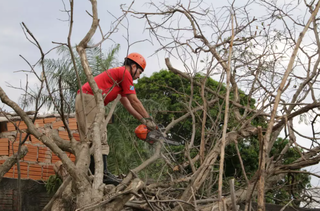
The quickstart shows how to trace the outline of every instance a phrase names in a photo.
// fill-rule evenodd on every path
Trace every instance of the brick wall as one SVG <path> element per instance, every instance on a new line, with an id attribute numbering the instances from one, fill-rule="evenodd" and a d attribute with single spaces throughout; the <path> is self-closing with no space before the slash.
<path id="1" fill-rule="evenodd" d="M 0 184 L 0 209 L 1 211 L 41 211 L 49 201 L 52 195 L 47 194 L 46 190 L 44 186 L 43 182 L 36 181 L 30 180 L 21 180 L 20 193 L 20 198 L 19 195 L 17 181 L 16 179 L 8 178 L 3 178 Z M 18 206 L 19 198 L 22 205 L 21 210 L 19 210 Z"/>
<path id="2" fill-rule="evenodd" d="M 33 136 L 30 135 L 24 145 L 28 147 L 28 152 L 24 158 L 20 160 L 20 176 L 22 179 L 47 180 L 49 176 L 55 174 L 53 169 L 54 163 L 60 160 L 55 154 L 40 141 Z M 14 122 L 4 121 L 1 122 L 0 141 L 0 165 L 10 156 L 17 152 L 19 145 L 19 140 L 23 140 L 26 136 L 25 131 L 27 128 L 24 122 L 19 120 L 11 120 Z M 69 140 L 68 135 L 60 118 L 55 116 L 49 116 L 45 117 L 40 117 L 34 122 L 39 131 L 47 133 L 52 129 L 57 129 L 61 138 L 65 140 Z M 77 128 L 76 119 L 72 116 L 69 120 L 69 127 L 73 134 L 73 136 L 76 140 L 80 140 Z M 3 176 L 7 178 L 18 178 L 18 168 L 16 164 Z M 66 152 L 72 161 L 75 161 L 75 155 Z M 20 130 L 15 130 L 17 125 Z M 21 129 L 22 133 L 19 132 Z"/>
<path id="3" fill-rule="evenodd" d="M 13 189 L 8 189 L 10 190 L 1 190 L 0 199 L 0 210 L 5 211 L 10 210 L 17 210 L 17 203 L 13 203 L 17 201 L 17 191 Z"/>

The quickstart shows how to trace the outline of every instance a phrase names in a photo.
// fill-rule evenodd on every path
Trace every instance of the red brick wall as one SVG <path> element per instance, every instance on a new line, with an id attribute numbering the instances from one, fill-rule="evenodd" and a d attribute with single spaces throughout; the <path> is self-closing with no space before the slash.
<path id="1" fill-rule="evenodd" d="M 47 180 L 49 176 L 55 174 L 53 169 L 54 163 L 60 160 L 56 155 L 39 140 L 33 136 L 30 135 L 24 145 L 28 147 L 28 152 L 24 158 L 20 160 L 20 176 L 22 179 Z M 0 136 L 0 165 L 4 162 L 7 157 L 12 155 L 17 152 L 19 145 L 19 139 L 23 140 L 26 136 L 25 129 L 27 128 L 24 122 L 20 121 L 15 121 L 16 126 L 13 124 L 11 122 L 7 122 L 5 131 L 1 131 Z M 69 140 L 68 134 L 65 130 L 63 123 L 59 118 L 55 117 L 50 117 L 46 118 L 38 119 L 35 122 L 36 127 L 40 130 L 44 131 L 52 129 L 58 129 L 60 137 L 65 140 Z M 80 140 L 77 130 L 76 118 L 69 118 L 69 127 L 73 134 L 73 136 L 76 140 Z M 18 168 L 16 164 L 3 176 L 9 178 L 18 178 Z M 75 160 L 75 156 L 67 152 L 67 154 L 74 163 Z M 17 125 L 21 131 L 25 131 L 20 134 L 16 129 Z"/>

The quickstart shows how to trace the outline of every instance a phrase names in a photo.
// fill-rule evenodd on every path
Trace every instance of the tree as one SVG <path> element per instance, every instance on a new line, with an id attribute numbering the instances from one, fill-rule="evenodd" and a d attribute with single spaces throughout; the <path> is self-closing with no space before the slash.
<path id="1" fill-rule="evenodd" d="M 162 125 L 169 125 L 173 118 L 176 119 L 180 118 L 182 115 L 188 111 L 187 105 L 190 100 L 192 100 L 191 106 L 195 107 L 204 103 L 201 97 L 201 87 L 196 86 L 191 90 L 191 84 L 189 80 L 180 77 L 172 72 L 168 72 L 167 70 L 161 70 L 160 72 L 156 72 L 150 77 L 144 77 L 140 79 L 136 86 L 137 95 L 142 99 L 149 99 L 165 106 L 166 110 L 158 112 L 155 117 Z M 209 100 L 213 99 L 207 112 L 213 122 L 207 123 L 207 128 L 212 124 L 218 125 L 223 124 L 223 116 L 219 118 L 219 105 L 224 103 L 220 99 L 218 104 L 214 93 L 206 93 L 205 98 Z M 172 128 L 172 135 L 178 139 L 182 137 L 189 139 L 191 138 L 192 124 L 192 118 L 189 117 L 183 121 L 181 121 Z M 226 93 L 226 89 L 225 85 L 216 81 L 209 77 L 207 77 L 205 86 L 211 89 L 217 94 L 223 95 Z M 251 107 L 254 107 L 255 99 L 250 99 L 240 90 L 240 102 L 243 106 L 246 102 L 250 101 Z M 205 77 L 200 74 L 196 74 L 192 80 L 200 83 Z M 197 119 L 203 117 L 203 110 L 199 110 L 198 112 L 195 112 Z M 217 133 L 216 136 L 221 136 L 221 127 L 219 126 L 212 132 Z M 196 131 L 195 139 L 200 138 L 200 131 Z M 201 120 L 197 122 L 196 127 L 201 127 Z M 191 92 L 194 93 L 191 99 Z M 234 123 L 229 122 L 229 126 Z M 231 94 L 231 98 L 233 98 L 232 93 Z"/>
<path id="2" fill-rule="evenodd" d="M 73 65 L 73 60 L 68 47 L 64 46 L 60 46 L 57 50 L 57 53 L 60 58 L 56 59 L 54 58 L 48 59 L 44 59 L 44 67 L 46 70 L 46 75 L 48 79 L 48 86 L 50 87 L 51 93 L 43 92 L 40 97 L 49 110 L 52 106 L 54 110 L 60 109 L 61 100 L 60 90 L 61 90 L 65 107 L 64 112 L 69 113 L 75 111 L 75 98 L 79 89 L 79 84 L 77 83 L 77 79 L 75 75 L 75 69 L 79 70 L 79 76 L 81 84 L 83 84 L 87 82 L 86 76 L 82 67 L 79 56 L 76 55 L 75 47 L 72 48 L 76 68 Z M 112 47 L 105 55 L 99 47 L 95 47 L 87 49 L 88 59 L 92 71 L 93 77 L 104 71 L 112 67 L 120 65 L 117 61 L 116 55 L 119 51 L 120 45 L 118 44 Z M 26 92 L 26 95 L 21 96 L 21 103 L 27 105 L 34 103 L 37 98 L 37 91 L 31 91 L 30 93 Z"/>
<path id="3" fill-rule="evenodd" d="M 169 124 L 172 119 L 177 119 L 181 117 L 183 113 L 187 112 L 186 105 L 189 100 L 190 94 L 190 81 L 166 70 L 154 73 L 151 77 L 144 77 L 139 80 L 135 87 L 139 98 L 150 99 L 165 106 L 166 110 L 160 110 L 155 117 L 156 121 L 165 125 Z M 258 168 L 258 163 L 256 162 L 259 158 L 259 140 L 255 137 L 251 137 L 245 140 L 239 140 L 237 145 L 233 143 L 226 147 L 225 167 L 224 172 L 226 178 L 237 178 L 239 187 L 245 183 L 245 179 L 242 174 L 241 165 L 237 153 L 237 148 L 241 155 L 243 164 L 245 163 L 244 169 L 249 178 L 253 177 Z M 293 191 L 296 195 L 300 196 L 303 190 L 310 185 L 310 177 L 305 174 L 296 174 L 295 177 L 301 179 L 296 179 L 294 186 L 299 188 L 294 188 L 294 191 L 289 190 L 290 186 L 287 186 L 290 182 L 286 176 L 277 187 L 281 190 L 275 188 L 268 191 L 268 196 L 277 196 L 268 200 L 269 203 L 279 203 L 284 205 L 290 201 L 294 196 Z M 188 117 L 174 126 L 171 130 L 171 138 L 179 140 L 182 136 L 186 141 L 192 137 L 192 118 Z M 217 82 L 208 77 L 206 84 L 207 87 L 222 95 L 227 91 L 223 84 Z M 291 148 L 283 155 L 284 163 L 289 164 L 300 157 L 300 155 L 295 148 Z M 288 144 L 288 140 L 284 140 L 280 138 L 275 143 L 271 151 L 271 155 L 276 157 L 280 154 L 282 149 Z M 255 100 L 247 97 L 243 91 L 239 90 L 240 104 L 244 106 L 249 101 L 251 104 L 251 108 L 255 108 Z M 217 120 L 216 116 L 219 112 L 219 107 L 216 103 L 209 107 L 208 112 L 212 119 Z M 195 87 L 193 90 L 194 94 L 193 99 L 194 99 L 193 106 L 197 106 L 197 103 L 201 104 L 200 87 Z M 261 117 L 253 120 L 251 125 L 267 127 L 265 123 L 266 119 Z M 186 161 L 183 152 L 178 153 L 182 147 L 177 147 L 173 154 L 177 154 L 176 159 Z M 201 127 L 201 118 L 203 111 L 195 112 L 197 128 Z M 198 148 L 200 144 L 200 131 L 196 131 L 194 145 Z M 209 192 L 213 192 L 217 188 L 216 184 L 210 184 L 205 182 Z M 228 123 L 228 129 L 233 127 L 237 124 L 231 117 Z M 222 131 L 220 125 L 213 133 L 220 138 Z M 203 78 L 199 73 L 192 80 L 199 81 Z M 197 150 L 193 150 L 191 158 L 197 155 Z M 205 98 L 209 99 L 213 98 L 212 94 L 208 94 Z M 231 100 L 235 96 L 231 93 Z M 243 115 L 243 109 L 239 112 Z M 293 202 L 299 203 L 299 199 Z M 219 104 L 224 104 L 220 100 Z M 210 127 L 209 123 L 205 126 Z M 214 124 L 219 125 L 219 122 Z M 217 176 L 213 174 L 212 177 Z M 205 195 L 208 193 L 202 193 Z"/>
<path id="4" fill-rule="evenodd" d="M 310 119 L 305 121 L 315 122 L 318 116 L 314 109 L 319 105 L 313 88 L 317 77 L 318 60 L 317 23 L 316 16 L 318 12 L 319 2 L 304 3 L 306 10 L 310 13 L 307 20 L 303 20 L 291 13 L 295 7 L 302 6 L 297 0 L 292 6 L 262 1 L 258 4 L 267 10 L 262 19 L 252 17 L 249 12 L 255 2 L 249 2 L 236 7 L 234 2 L 228 7 L 223 7 L 219 11 L 212 7 L 206 7 L 198 2 L 194 4 L 158 5 L 151 3 L 154 9 L 148 12 L 130 11 L 136 16 L 146 19 L 150 32 L 156 39 L 164 51 L 181 61 L 185 71 L 183 72 L 172 66 L 170 60 L 166 59 L 168 69 L 186 79 L 210 93 L 215 92 L 205 87 L 205 80 L 198 82 L 193 81 L 193 74 L 201 71 L 207 77 L 214 74 L 221 75 L 220 80 L 225 82 L 227 91 L 225 96 L 216 94 L 216 98 L 224 100 L 225 105 L 223 131 L 222 138 L 218 140 L 213 140 L 214 146 L 208 150 L 202 165 L 194 173 L 189 183 L 179 199 L 184 200 L 192 199 L 192 193 L 197 192 L 205 182 L 211 171 L 210 166 L 215 165 L 220 156 L 219 195 L 219 203 L 213 205 L 222 209 L 225 202 L 231 207 L 231 196 L 226 199 L 222 198 L 224 153 L 225 147 L 241 138 L 246 139 L 258 135 L 260 144 L 260 155 L 259 168 L 254 178 L 249 181 L 245 189 L 238 189 L 238 202 L 245 201 L 248 211 L 253 193 L 257 193 L 257 197 L 260 211 L 264 209 L 264 192 L 271 187 L 284 173 L 293 172 L 304 167 L 306 163 L 318 163 L 318 161 L 303 161 L 306 155 L 309 159 L 314 148 L 304 150 L 300 158 L 289 164 L 275 162 L 274 158 L 269 155 L 282 129 L 286 129 L 286 137 L 290 137 L 290 142 L 284 147 L 280 157 L 292 146 L 300 150 L 295 137 L 300 134 L 295 130 L 293 118 L 305 113 Z M 239 102 L 239 87 L 244 87 L 249 99 L 253 96 L 259 100 L 255 109 L 251 109 L 249 102 L 243 107 Z M 250 120 L 260 116 L 266 117 L 266 128 L 253 126 Z M 204 137 L 212 131 L 203 129 L 207 118 L 204 114 L 201 131 L 202 135 L 201 142 L 206 143 Z M 236 120 L 239 124 L 231 128 L 227 128 L 229 120 Z M 306 33 L 310 36 L 315 36 L 314 41 L 302 41 Z M 300 66 L 306 74 L 301 77 L 296 74 Z M 205 99 L 202 110 L 207 111 Z M 234 101 L 230 97 L 230 92 L 234 92 Z M 299 32 L 292 26 L 302 27 Z M 228 114 L 234 114 L 234 118 L 228 118 Z M 259 189 L 255 192 L 256 182 Z M 307 136 L 312 141 L 313 137 Z M 289 56 L 290 60 L 286 61 Z"/>
<path id="5" fill-rule="evenodd" d="M 317 98 L 318 92 L 319 61 L 318 18 L 319 1 L 303 2 L 298 1 L 291 3 L 262 1 L 234 2 L 230 5 L 217 9 L 201 1 L 173 4 L 166 2 L 162 4 L 150 3 L 148 12 L 135 11 L 131 5 L 127 8 L 122 7 L 125 15 L 116 20 L 121 21 L 128 13 L 145 20 L 152 37 L 161 47 L 154 52 L 165 51 L 170 58 L 164 59 L 169 71 L 190 82 L 190 92 L 185 90 L 179 94 L 186 97 L 185 107 L 177 109 L 182 112 L 177 119 L 171 119 L 166 126 L 167 131 L 191 116 L 191 130 L 181 136 L 185 143 L 184 159 L 178 160 L 170 156 L 161 139 L 154 145 L 154 153 L 145 161 L 130 171 L 119 187 L 107 187 L 102 184 L 101 141 L 101 127 L 105 126 L 104 111 L 101 93 L 94 82 L 87 55 L 88 44 L 99 25 L 96 0 L 91 0 L 92 8 L 92 24 L 90 30 L 76 48 L 85 74 L 93 91 L 100 110 L 90 131 L 90 140 L 82 140 L 77 144 L 70 135 L 71 142 L 59 142 L 54 135 L 48 136 L 39 133 L 23 110 L 15 103 L 9 99 L 0 87 L 0 99 L 15 110 L 27 124 L 29 133 L 41 140 L 55 153 L 60 157 L 70 176 L 61 186 L 46 209 L 75 210 L 121 210 L 126 206 L 138 209 L 163 210 L 237 210 L 237 205 L 245 204 L 245 210 L 251 210 L 251 201 L 257 201 L 259 210 L 264 210 L 267 191 L 285 183 L 292 190 L 299 188 L 292 178 L 298 178 L 297 174 L 317 175 L 311 172 L 299 170 L 305 167 L 319 163 L 320 159 L 318 155 L 320 149 L 317 142 L 318 134 L 316 128 L 319 103 Z M 226 149 L 234 145 L 245 181 L 236 181 L 235 187 L 231 183 L 229 192 L 225 164 L 227 160 Z M 160 159 L 166 163 L 166 181 L 162 181 L 145 184 L 139 177 L 139 173 Z M 259 146 L 259 159 L 252 164 L 257 170 L 253 175 L 247 176 L 243 156 L 237 148 L 245 145 L 248 141 Z M 87 167 L 89 163 L 89 146 L 94 146 L 96 173 L 94 178 L 87 176 Z M 314 129 L 312 135 L 297 130 L 298 124 L 295 119 L 300 117 Z M 306 194 L 306 190 L 294 196 L 297 206 L 302 199 L 304 203 L 314 202 L 314 197 Z M 220 93 L 210 87 L 210 76 L 225 85 L 225 91 Z M 62 150 L 67 143 L 77 158 L 77 164 L 72 163 Z M 69 33 L 68 46 L 80 87 L 81 83 L 71 44 Z M 40 90 L 45 87 L 51 93 L 47 80 L 45 66 L 43 65 Z M 307 138 L 312 143 L 309 148 L 298 145 L 297 136 Z M 46 55 L 32 33 L 24 26 L 29 34 L 40 50 L 42 64 Z M 305 19 L 295 16 L 297 7 L 306 11 Z M 73 1 L 70 2 L 70 33 L 72 32 L 73 16 Z M 184 72 L 172 65 L 173 58 L 181 62 Z M 285 158 L 293 149 L 299 156 L 289 156 L 294 159 L 287 163 Z M 285 135 L 284 140 L 290 140 L 281 145 L 277 141 L 282 130 Z M 251 10 L 263 9 L 264 13 L 253 16 Z M 202 194 L 211 184 L 218 188 Z M 241 89 L 247 96 L 246 101 L 241 102 Z M 210 113 L 212 105 L 220 112 L 214 114 Z M 102 41 L 94 45 L 98 46 L 109 37 L 103 36 Z M 257 126 L 257 119 L 265 121 Z M 258 99 L 252 107 L 252 98 Z M 195 78 L 200 72 L 203 77 Z M 217 127 L 221 133 L 216 135 Z M 270 197 L 285 195 L 281 193 Z M 60 109 L 63 118 L 64 109 Z M 113 106 L 108 114 L 113 113 Z M 136 201 L 129 201 L 134 196 Z"/>

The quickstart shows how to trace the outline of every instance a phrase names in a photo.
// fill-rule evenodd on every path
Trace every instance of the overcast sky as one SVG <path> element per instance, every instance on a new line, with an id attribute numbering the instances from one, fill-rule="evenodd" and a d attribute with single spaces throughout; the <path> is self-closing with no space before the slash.
<path id="1" fill-rule="evenodd" d="M 29 29 L 38 40 L 44 52 L 47 52 L 58 45 L 51 42 L 66 43 L 69 27 L 68 17 L 64 11 L 64 5 L 62 0 L 49 1 L 37 0 L 26 1 L 18 0 L 12 0 L 10 1 L 1 1 L 0 6 L 0 72 L 1 70 L 0 84 L 11 99 L 17 102 L 19 95 L 22 91 L 17 90 L 7 87 L 7 83 L 17 87 L 21 86 L 24 87 L 26 83 L 26 73 L 21 72 L 21 70 L 30 70 L 29 66 L 19 55 L 28 60 L 31 64 L 35 64 L 40 58 L 40 53 L 38 49 L 26 39 L 20 23 L 24 22 Z M 165 54 L 161 52 L 154 55 L 159 46 L 156 40 L 152 40 L 135 44 L 130 47 L 129 52 L 138 52 L 147 58 L 147 67 L 145 71 L 145 75 L 149 76 L 154 72 L 166 67 L 164 62 Z M 91 25 L 91 18 L 85 11 L 91 12 L 91 3 L 87 0 L 85 1 L 75 1 L 74 14 L 74 23 L 71 41 L 72 45 L 80 42 L 87 32 Z M 116 1 L 98 1 L 98 15 L 100 20 L 100 24 L 104 33 L 108 32 L 111 26 L 111 22 L 115 21 L 115 17 L 119 17 L 122 13 L 119 5 L 124 4 L 130 5 L 131 1 L 125 0 L 120 0 Z M 128 26 L 129 36 L 129 43 L 133 43 L 140 40 L 147 39 L 151 40 L 148 32 L 145 28 L 146 24 L 145 20 L 140 20 L 129 15 L 128 18 L 123 21 L 123 25 Z M 111 40 L 104 41 L 103 47 L 105 51 L 115 44 L 120 44 L 121 48 L 117 60 L 121 63 L 126 55 L 128 47 L 127 40 L 123 37 L 127 37 L 127 30 L 121 25 L 118 31 L 111 36 Z M 150 7 L 145 0 L 138 0 L 133 5 L 133 9 L 141 11 L 150 11 Z M 228 3 L 227 1 L 211 0 L 205 0 L 203 4 L 206 6 L 213 4 L 216 9 Z M 37 83 L 37 81 L 33 74 L 28 74 L 29 85 Z M 101 37 L 98 29 L 93 40 L 99 42 Z M 183 65 L 172 59 L 173 66 L 180 67 L 183 71 Z M 49 54 L 47 58 L 57 58 L 54 51 Z M 250 12 L 253 14 L 261 12 L 262 8 L 258 8 Z M 187 6 L 188 0 L 182 0 L 182 2 Z M 244 4 L 244 1 L 236 1 L 236 3 Z M 39 74 L 40 70 L 37 66 L 36 70 Z M 174 0 L 169 3 L 174 4 Z M 65 6 L 69 9 L 69 4 Z M 64 2 L 68 4 L 69 0 Z M 4 105 L 0 102 L 1 107 Z"/>
<path id="2" fill-rule="evenodd" d="M 24 22 L 39 42 L 45 53 L 57 45 L 53 44 L 52 42 L 66 43 L 69 26 L 67 13 L 61 12 L 65 9 L 62 1 L 45 1 L 41 0 L 23 1 L 13 0 L 11 1 L 1 1 L 0 6 L 0 69 L 1 73 L 0 82 L 1 86 L 6 92 L 12 100 L 17 101 L 19 96 L 20 91 L 7 87 L 6 83 L 16 86 L 25 85 L 26 77 L 26 73 L 16 72 L 22 70 L 30 70 L 29 65 L 18 55 L 21 55 L 28 60 L 31 64 L 35 64 L 40 57 L 39 50 L 27 40 L 22 30 L 21 23 Z M 76 1 L 74 11 L 74 24 L 71 42 L 74 44 L 78 43 L 84 37 L 91 25 L 91 19 L 85 10 L 91 12 L 91 5 L 89 1 Z M 105 33 L 109 31 L 111 24 L 115 19 L 112 15 L 117 17 L 122 14 L 120 8 L 120 4 L 124 4 L 131 1 L 119 0 L 117 1 L 98 1 L 98 13 L 100 20 L 100 24 Z M 134 45 L 130 47 L 130 52 L 139 52 L 147 58 L 146 76 L 153 72 L 165 67 L 164 60 L 156 56 L 150 57 L 157 47 L 149 42 L 142 42 Z M 129 25 L 127 19 L 122 23 L 129 26 L 129 35 L 130 43 L 143 39 L 148 38 L 148 34 L 144 29 L 144 21 L 131 18 L 129 18 Z M 119 31 L 111 36 L 111 40 L 105 42 L 103 47 L 105 51 L 113 44 L 119 43 L 121 47 L 118 57 L 121 63 L 126 54 L 128 47 L 125 37 L 127 32 L 122 26 Z M 134 8 L 144 8 L 148 9 L 142 0 L 134 4 Z M 28 74 L 29 84 L 35 83 L 36 79 L 32 74 Z M 101 35 L 97 32 L 94 41 L 100 41 Z M 55 58 L 55 53 L 53 52 L 48 56 Z M 37 68 L 38 73 L 41 71 Z M 1 107 L 4 105 L 0 102 Z"/>

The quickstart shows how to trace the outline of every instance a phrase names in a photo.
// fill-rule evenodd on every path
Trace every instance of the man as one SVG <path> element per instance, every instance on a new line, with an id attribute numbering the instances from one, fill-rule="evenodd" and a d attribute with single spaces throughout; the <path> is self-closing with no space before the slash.
<path id="1" fill-rule="evenodd" d="M 120 93 L 121 97 L 120 101 L 130 114 L 140 121 L 141 123 L 146 125 L 151 130 L 156 129 L 156 125 L 149 115 L 140 101 L 137 97 L 134 87 L 133 80 L 138 79 L 146 66 L 146 61 L 143 56 L 137 53 L 130 53 L 125 59 L 123 66 L 110 69 L 105 71 L 94 78 L 94 79 L 97 84 L 98 88 L 102 90 L 105 107 L 110 102 L 112 102 Z M 79 91 L 75 101 L 76 116 L 80 138 L 84 139 L 90 127 L 93 122 L 98 111 L 91 87 L 88 82 L 82 86 L 84 105 L 85 112 L 83 110 L 82 103 Z M 104 183 L 117 185 L 120 181 L 107 170 L 107 156 L 109 152 L 109 147 L 107 143 L 107 138 L 106 131 L 104 131 L 104 137 L 102 137 L 102 150 L 104 166 Z M 94 163 L 93 156 L 91 156 L 90 170 L 94 175 Z M 85 122 L 85 118 L 86 116 L 86 125 Z"/>

